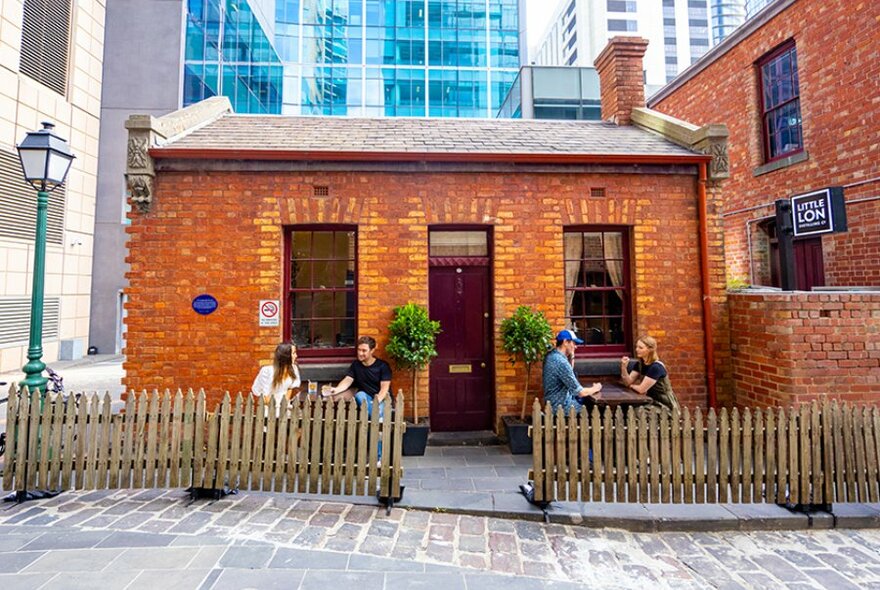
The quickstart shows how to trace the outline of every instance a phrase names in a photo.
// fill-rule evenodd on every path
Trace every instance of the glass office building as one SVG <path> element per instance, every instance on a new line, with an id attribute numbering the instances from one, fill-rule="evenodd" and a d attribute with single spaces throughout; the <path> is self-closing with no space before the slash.
<path id="1" fill-rule="evenodd" d="M 517 74 L 524 48 L 520 44 L 520 0 L 276 0 L 275 45 L 284 64 L 283 113 L 288 114 L 375 116 L 493 117 Z"/>
<path id="2" fill-rule="evenodd" d="M 518 72 L 522 53 L 520 23 L 524 0 L 275 0 L 272 28 L 262 25 L 247 1 L 219 0 L 188 0 L 184 84 L 184 106 L 217 94 L 228 95 L 236 112 L 245 113 L 370 116 L 494 117 Z M 265 5 L 271 0 L 250 0 Z"/>
<path id="3" fill-rule="evenodd" d="M 280 114 L 282 110 L 283 67 L 269 35 L 246 0 L 187 0 L 183 102 L 186 106 L 216 95 L 224 95 L 229 98 L 235 111 L 241 113 Z"/>

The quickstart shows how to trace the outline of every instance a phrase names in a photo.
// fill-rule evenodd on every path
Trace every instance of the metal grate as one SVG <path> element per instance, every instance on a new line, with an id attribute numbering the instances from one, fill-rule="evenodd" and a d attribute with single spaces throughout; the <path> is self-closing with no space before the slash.
<path id="1" fill-rule="evenodd" d="M 34 242 L 37 207 L 37 193 L 24 179 L 19 159 L 16 155 L 5 150 L 0 150 L 0 238 L 19 238 Z M 66 194 L 66 188 L 62 185 L 50 194 L 47 215 L 47 243 L 61 245 L 63 242 L 64 217 Z"/>
<path id="2" fill-rule="evenodd" d="M 10 298 L 2 297 L 0 301 L 0 346 L 26 344 L 29 340 L 31 297 Z M 52 340 L 59 338 L 60 297 L 48 297 L 44 299 L 43 340 Z"/>
<path id="3" fill-rule="evenodd" d="M 329 186 L 317 185 L 313 185 L 313 196 L 318 197 L 325 197 L 329 196 Z"/>
<path id="4" fill-rule="evenodd" d="M 23 10 L 22 37 L 20 63 L 20 71 L 61 95 L 66 95 L 70 28 L 71 0 L 24 0 Z"/>
<path id="5" fill-rule="evenodd" d="M 595 187 L 590 189 L 590 198 L 605 198 L 606 194 L 605 188 Z"/>

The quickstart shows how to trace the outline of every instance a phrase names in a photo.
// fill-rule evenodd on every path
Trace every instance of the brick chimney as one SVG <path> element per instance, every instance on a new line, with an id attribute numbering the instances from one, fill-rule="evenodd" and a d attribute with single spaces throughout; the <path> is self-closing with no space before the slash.
<path id="1" fill-rule="evenodd" d="M 603 120 L 611 121 L 619 125 L 630 125 L 632 108 L 645 107 L 643 59 L 648 43 L 645 38 L 626 36 L 618 36 L 609 40 L 608 44 L 593 63 L 600 77 L 601 101 L 601 116 Z"/>

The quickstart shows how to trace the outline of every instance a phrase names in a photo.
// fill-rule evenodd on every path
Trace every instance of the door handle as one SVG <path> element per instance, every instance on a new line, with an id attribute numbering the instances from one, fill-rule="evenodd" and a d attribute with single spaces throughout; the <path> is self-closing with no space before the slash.
<path id="1" fill-rule="evenodd" d="M 486 368 L 486 364 L 485 362 L 481 362 L 480 366 L 482 367 L 480 368 Z"/>

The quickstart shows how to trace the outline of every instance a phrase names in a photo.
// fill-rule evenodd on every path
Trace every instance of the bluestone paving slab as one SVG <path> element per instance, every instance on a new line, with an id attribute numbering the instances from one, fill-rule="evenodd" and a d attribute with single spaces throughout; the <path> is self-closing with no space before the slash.
<path id="1" fill-rule="evenodd" d="M 832 513 L 836 519 L 837 527 L 850 528 L 873 528 L 880 527 L 880 512 L 874 506 L 866 504 L 837 503 L 832 505 Z"/>
<path id="2" fill-rule="evenodd" d="M 125 550 L 118 548 L 110 548 L 104 549 L 90 548 L 86 549 L 56 550 L 44 553 L 26 568 L 27 572 L 97 572 L 102 570 Z M 26 555 L 21 552 L 13 555 Z"/>
<path id="3" fill-rule="evenodd" d="M 44 552 L 20 552 L 4 553 L 0 554 L 0 573 L 14 573 L 19 572 L 44 555 Z"/>
<path id="4" fill-rule="evenodd" d="M 225 568 L 264 568 L 269 562 L 272 557 L 273 550 L 269 548 L 261 546 L 232 546 L 226 550 L 220 560 L 219 566 Z"/>
<path id="5" fill-rule="evenodd" d="M 219 575 L 213 585 L 209 586 L 210 590 L 241 590 L 245 588 L 251 588 L 263 590 L 290 590 L 294 588 L 302 588 L 301 584 L 305 573 L 301 570 L 270 569 L 266 570 L 238 569 L 225 569 Z M 327 586 L 321 590 L 328 590 Z"/>
<path id="6" fill-rule="evenodd" d="M 5 536 L 0 533 L 0 553 L 15 551 L 23 547 L 31 541 L 29 537 L 21 536 L 11 536 L 13 535 Z"/>
<path id="7" fill-rule="evenodd" d="M 134 580 L 139 572 L 133 571 L 119 571 L 110 569 L 102 572 L 79 572 L 73 573 L 63 572 L 58 574 L 41 587 L 41 590 L 93 590 L 97 588 L 104 590 L 123 590 Z"/>
<path id="8" fill-rule="evenodd" d="M 220 559 L 225 552 L 226 548 L 219 546 L 207 546 L 205 547 L 199 547 L 197 553 L 187 565 L 187 569 L 212 569 L 218 565 Z"/>
<path id="9" fill-rule="evenodd" d="M 715 504 L 694 505 L 678 504 L 646 504 L 645 508 L 648 518 L 654 520 L 657 531 L 695 531 L 718 530 L 736 530 L 739 525 L 739 519 L 722 506 Z"/>
<path id="10" fill-rule="evenodd" d="M 636 532 L 650 532 L 654 530 L 654 522 L 648 518 L 648 513 L 644 505 L 640 504 L 619 503 L 613 504 L 598 504 L 584 503 L 579 505 L 579 511 L 582 521 L 578 523 L 589 527 L 601 527 L 620 528 Z"/>
<path id="11" fill-rule="evenodd" d="M 402 573 L 390 572 L 385 575 L 385 590 L 416 590 L 420 589 L 431 590 L 439 589 L 448 590 L 468 590 L 463 575 L 454 573 Z"/>
<path id="12" fill-rule="evenodd" d="M 492 494 L 492 511 L 482 514 L 510 518 L 526 518 L 532 520 L 544 520 L 544 511 L 534 505 L 529 503 L 521 494 L 502 494 Z M 560 510 L 557 506 L 553 506 L 548 512 L 552 515 L 554 511 Z"/>
<path id="13" fill-rule="evenodd" d="M 424 572 L 424 565 L 418 562 L 378 557 L 367 555 L 352 553 L 348 562 L 348 571 L 355 571 L 401 572 Z"/>
<path id="14" fill-rule="evenodd" d="M 184 569 L 198 553 L 198 548 L 192 547 L 137 547 L 135 548 L 127 549 L 113 561 L 109 568 L 111 570 L 137 570 L 160 569 Z"/>
<path id="15" fill-rule="evenodd" d="M 583 590 L 583 585 L 560 581 L 546 580 L 521 576 L 514 577 L 506 575 L 477 573 L 464 574 L 467 587 L 482 590 L 542 590 L 546 589 L 557 590 Z"/>
<path id="16" fill-rule="evenodd" d="M 210 569 L 193 568 L 185 570 L 152 570 L 140 572 L 125 590 L 155 590 L 159 588 L 167 588 L 175 590 L 198 590 L 211 571 Z"/>
<path id="17" fill-rule="evenodd" d="M 39 574 L 0 574 L 0 587 L 4 590 L 35 590 L 43 585 L 55 576 L 55 574 L 47 573 L 41 573 Z"/>
<path id="18" fill-rule="evenodd" d="M 807 529 L 809 524 L 807 516 L 803 514 L 795 513 L 781 506 L 762 503 L 760 504 L 724 504 L 723 508 L 739 521 L 739 530 L 749 531 L 764 530 L 777 530 L 781 529 L 794 530 Z"/>
<path id="19" fill-rule="evenodd" d="M 74 549 L 94 547 L 113 533 L 109 531 L 71 531 L 57 532 L 53 531 L 42 535 L 37 538 L 32 540 L 25 546 L 24 550 L 43 550 Z"/>
<path id="20" fill-rule="evenodd" d="M 330 571 L 322 570 L 307 570 L 298 590 L 326 590 L 333 587 L 352 588 L 359 590 L 384 590 L 384 574 L 371 572 Z"/>
<path id="21" fill-rule="evenodd" d="M 485 513 L 492 510 L 493 504 L 492 494 L 484 493 L 449 492 L 433 491 L 407 490 L 403 498 L 397 505 L 402 508 L 416 508 L 432 510 L 436 508 L 441 508 L 445 510 L 474 511 L 481 513 Z"/>
<path id="22" fill-rule="evenodd" d="M 100 548 L 127 547 L 162 547 L 170 545 L 175 539 L 175 535 L 155 533 L 141 532 L 118 531 L 111 534 L 96 546 Z"/>
<path id="23" fill-rule="evenodd" d="M 268 566 L 271 569 L 320 569 L 345 570 L 349 560 L 348 554 L 341 553 L 281 547 L 277 549 Z"/>
<path id="24" fill-rule="evenodd" d="M 419 480 L 419 489 L 426 490 L 466 492 L 473 492 L 477 490 L 472 479 L 467 478 L 461 479 L 425 479 Z M 484 492 L 489 490 L 480 490 Z"/>

